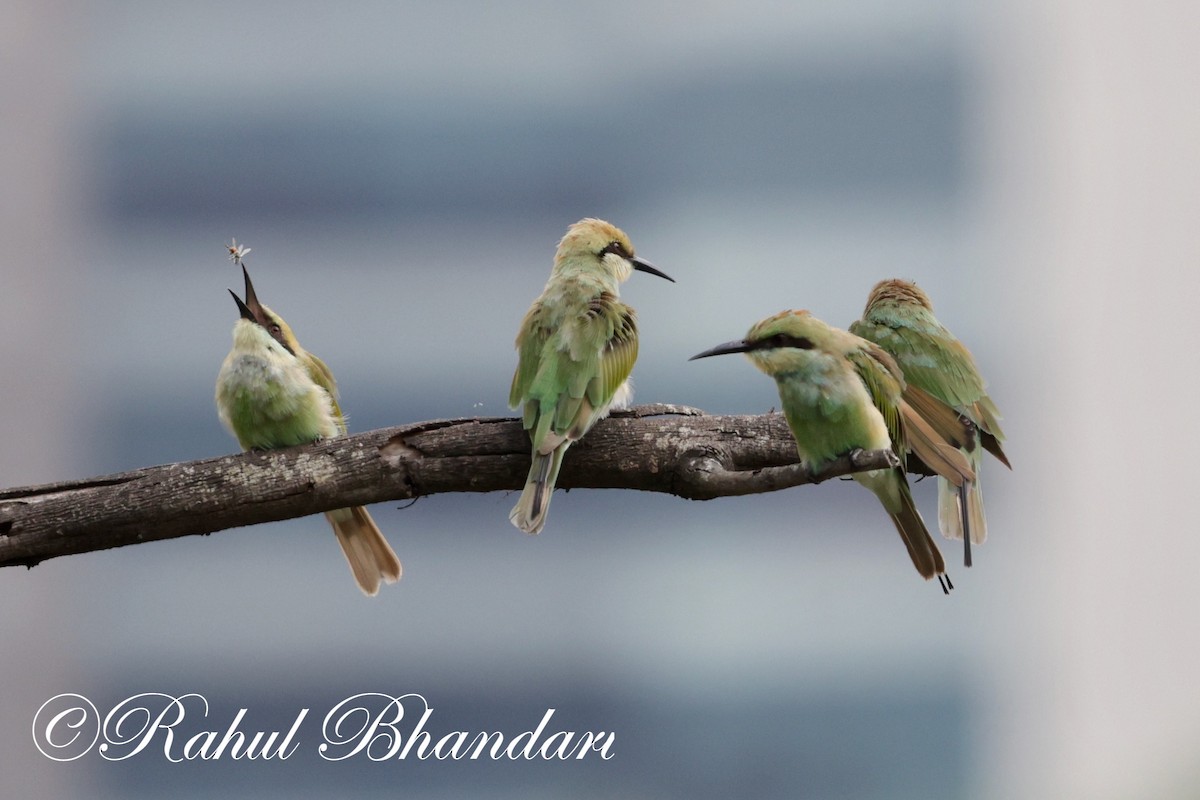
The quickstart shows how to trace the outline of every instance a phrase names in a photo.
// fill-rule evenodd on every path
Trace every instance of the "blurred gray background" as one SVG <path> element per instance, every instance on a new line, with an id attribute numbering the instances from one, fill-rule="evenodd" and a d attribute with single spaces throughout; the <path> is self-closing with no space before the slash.
<path id="1" fill-rule="evenodd" d="M 545 534 L 525 538 L 506 522 L 513 494 L 443 496 L 371 509 L 406 564 L 404 581 L 364 600 L 320 517 L 63 559 L 0 574 L 0 789 L 5 796 L 174 797 L 917 798 L 1200 796 L 1197 560 L 1193 504 L 1196 301 L 1200 288 L 1198 6 L 1179 2 L 893 2 L 510 4 L 467 3 L 91 2 L 11 0 L 0 11 L 0 399 L 0 486 L 50 482 L 235 451 L 212 406 L 213 383 L 237 312 L 225 289 L 241 283 L 222 246 L 236 235 L 260 293 L 337 372 L 352 431 L 440 417 L 505 414 L 517 323 L 548 275 L 555 242 L 581 216 L 609 218 L 678 284 L 636 275 L 623 290 L 643 323 L 637 400 L 693 404 L 713 412 L 760 413 L 777 404 L 772 383 L 739 358 L 688 364 L 687 357 L 786 307 L 806 307 L 833 324 L 849 324 L 880 277 L 912 277 L 931 293 L 941 319 L 972 347 L 1004 415 L 1014 473 L 985 464 L 991 538 L 950 599 L 919 579 L 874 499 L 846 483 L 706 503 L 604 490 L 559 494 Z M 95 754 L 64 765 L 42 758 L 29 737 L 34 711 L 53 694 L 79 691 L 102 708 L 146 691 L 205 694 L 216 728 L 247 708 L 246 730 L 286 727 L 301 708 L 313 708 L 296 757 L 284 763 L 169 764 L 159 753 L 110 764 Z M 617 731 L 613 761 L 326 763 L 316 756 L 319 716 L 356 692 L 422 693 L 435 709 L 432 729 L 527 731 L 552 706 L 563 729 Z M 936 517 L 932 482 L 914 489 L 929 521 Z"/>

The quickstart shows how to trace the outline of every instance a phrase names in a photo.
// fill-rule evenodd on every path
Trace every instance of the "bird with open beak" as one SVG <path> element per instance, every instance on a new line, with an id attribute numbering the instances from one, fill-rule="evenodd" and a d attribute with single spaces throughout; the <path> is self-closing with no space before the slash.
<path id="1" fill-rule="evenodd" d="M 233 345 L 218 374 L 215 397 L 219 417 L 245 450 L 282 448 L 338 436 L 347 432 L 333 375 L 321 359 L 302 348 L 286 321 L 259 301 L 244 264 L 245 301 L 230 290 L 241 314 L 233 329 Z M 325 512 L 358 585 L 367 596 L 377 594 L 381 581 L 394 582 L 402 576 L 401 562 L 363 506 Z"/>

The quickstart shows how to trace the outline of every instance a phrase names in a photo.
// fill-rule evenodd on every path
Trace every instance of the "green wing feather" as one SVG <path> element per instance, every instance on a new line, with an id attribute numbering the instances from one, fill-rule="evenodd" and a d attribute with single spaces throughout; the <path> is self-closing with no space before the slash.
<path id="1" fill-rule="evenodd" d="M 333 410 L 338 426 L 342 433 L 346 433 L 346 425 L 338 401 L 338 393 L 335 380 L 331 371 L 328 367 L 320 358 L 313 354 L 305 351 L 303 357 L 306 361 L 305 365 L 310 378 L 330 395 Z"/>
<path id="2" fill-rule="evenodd" d="M 846 357 L 853 363 L 873 402 L 884 418 L 895 452 L 903 458 L 906 448 L 903 424 L 901 420 L 900 401 L 905 381 L 894 359 L 878 345 L 867 342 L 863 348 L 851 350 Z"/>
<path id="3" fill-rule="evenodd" d="M 588 385 L 588 399 L 596 407 L 606 406 L 611 402 L 617 390 L 629 377 L 638 354 L 638 339 L 633 309 L 618 303 L 619 308 L 613 309 L 611 330 L 605 347 L 599 359 L 599 374 Z"/>
<path id="4" fill-rule="evenodd" d="M 522 322 L 516 343 L 519 356 L 518 365 L 514 375 L 510 391 L 509 406 L 515 408 L 520 406 L 525 402 L 538 370 L 542 352 L 550 333 L 550 328 L 542 322 L 543 312 L 543 303 L 539 300 L 533 303 Z M 525 428 L 530 427 L 527 421 Z"/>
<path id="5" fill-rule="evenodd" d="M 850 326 L 851 332 L 877 343 L 894 356 L 902 368 L 905 379 L 950 406 L 964 410 L 979 427 L 1001 438 L 994 405 L 987 396 L 982 378 L 968 349 L 947 330 L 939 324 L 935 330 L 926 330 L 914 325 L 891 325 L 870 320 L 861 320 Z"/>
<path id="6" fill-rule="evenodd" d="M 526 316 L 517 342 L 519 361 L 510 392 L 510 405 L 523 407 L 523 423 L 539 451 L 548 435 L 578 440 L 596 420 L 597 411 L 608 406 L 620 385 L 628 378 L 637 355 L 636 325 L 633 310 L 608 293 L 601 293 L 591 299 L 578 316 L 555 327 L 546 319 L 548 313 L 541 301 L 535 302 Z M 565 323 L 572 326 L 571 347 L 560 330 Z"/>

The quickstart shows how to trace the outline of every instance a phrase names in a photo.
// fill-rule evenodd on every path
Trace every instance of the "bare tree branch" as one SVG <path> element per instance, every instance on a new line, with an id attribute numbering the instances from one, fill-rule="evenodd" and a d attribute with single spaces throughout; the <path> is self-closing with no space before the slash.
<path id="1" fill-rule="evenodd" d="M 530 464 L 529 441 L 518 420 L 506 417 L 430 421 L 372 431 L 276 451 L 246 453 L 153 467 L 103 477 L 39 486 L 0 490 L 0 566 L 33 565 L 50 558 L 297 517 L 342 507 L 408 499 L 448 492 L 483 492 L 521 489 Z M 641 406 L 601 421 L 567 454 L 557 485 L 562 488 L 616 488 L 663 492 L 698 500 L 771 491 L 893 464 L 891 452 L 858 452 L 842 457 L 816 475 L 798 463 L 795 443 L 781 414 L 716 417 L 682 405 Z"/>

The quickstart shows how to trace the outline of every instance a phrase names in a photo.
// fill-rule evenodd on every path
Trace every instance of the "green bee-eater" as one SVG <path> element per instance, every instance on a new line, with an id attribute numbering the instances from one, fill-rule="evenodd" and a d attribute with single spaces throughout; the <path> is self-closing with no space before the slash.
<path id="1" fill-rule="evenodd" d="M 947 538 L 964 540 L 964 564 L 971 566 L 971 545 L 984 543 L 987 533 L 982 492 L 979 479 L 983 448 L 991 451 L 1005 466 L 1010 466 L 1000 444 L 1004 437 L 998 422 L 1000 417 L 996 407 L 985 391 L 985 384 L 968 349 L 935 318 L 929 296 L 912 282 L 896 279 L 881 281 L 871 290 L 862 319 L 849 326 L 852 332 L 876 343 L 894 357 L 901 367 L 909 387 L 917 387 L 960 413 L 973 427 L 963 450 L 976 477 L 959 488 L 939 477 L 939 528 Z"/>
<path id="2" fill-rule="evenodd" d="M 965 460 L 944 438 L 903 400 L 904 378 L 893 358 L 875 344 L 818 320 L 806 311 L 785 311 L 754 324 L 744 339 L 725 343 L 696 355 L 693 359 L 728 353 L 744 353 L 761 370 L 775 379 L 785 417 L 793 434 L 801 460 L 813 470 L 820 470 L 829 462 L 851 451 L 894 449 L 902 459 L 909 448 L 930 465 L 961 483 L 969 474 Z M 913 502 L 903 467 L 855 473 L 852 478 L 872 491 L 882 503 L 903 540 L 916 569 L 925 579 L 944 576 L 944 561 Z M 948 579 L 942 585 L 947 592 Z"/>
<path id="3" fill-rule="evenodd" d="M 549 503 L 566 449 L 613 409 L 626 408 L 633 394 L 628 379 L 638 353 L 638 338 L 634 310 L 619 300 L 619 287 L 636 269 L 674 281 L 647 261 L 637 258 L 629 239 L 620 229 L 600 219 L 584 219 L 570 226 L 558 246 L 551 275 L 543 291 L 524 316 L 516 341 L 519 361 L 511 386 L 509 406 L 522 409 L 524 426 L 532 439 L 532 464 L 523 493 L 510 514 L 510 522 L 527 533 L 539 533 L 545 524 Z"/>
<path id="4" fill-rule="evenodd" d="M 342 435 L 347 429 L 337 399 L 336 383 L 328 367 L 316 356 L 304 350 L 284 320 L 259 302 L 244 266 L 245 302 L 230 290 L 241 313 L 233 328 L 233 346 L 219 372 L 215 396 L 219 417 L 244 449 L 275 449 Z M 368 595 L 376 595 L 381 580 L 391 583 L 401 578 L 402 565 L 364 507 L 352 507 L 326 513 L 360 589 Z"/>

